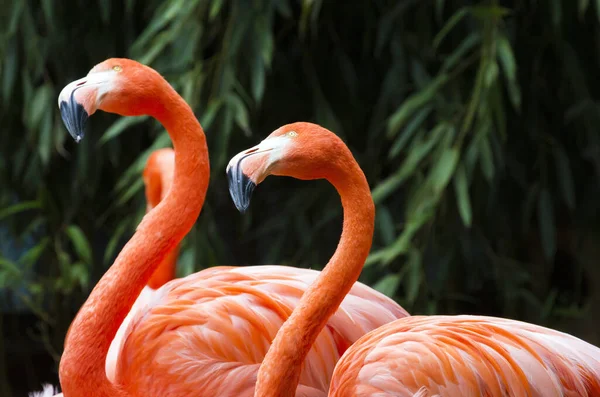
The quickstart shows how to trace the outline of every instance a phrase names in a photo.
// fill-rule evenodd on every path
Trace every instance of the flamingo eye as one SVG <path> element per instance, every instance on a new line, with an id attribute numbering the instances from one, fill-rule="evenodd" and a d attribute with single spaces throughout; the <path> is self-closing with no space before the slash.
<path id="1" fill-rule="evenodd" d="M 115 71 L 118 72 L 122 71 L 122 67 L 120 65 L 116 65 L 111 68 Z"/>
<path id="2" fill-rule="evenodd" d="M 290 131 L 286 134 L 291 137 L 296 137 L 298 135 L 297 132 L 293 131 Z"/>

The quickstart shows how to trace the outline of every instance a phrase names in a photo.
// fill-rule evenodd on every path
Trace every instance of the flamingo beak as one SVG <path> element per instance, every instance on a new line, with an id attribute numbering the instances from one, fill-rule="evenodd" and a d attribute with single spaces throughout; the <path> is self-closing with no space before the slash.
<path id="1" fill-rule="evenodd" d="M 228 181 L 230 195 L 236 207 L 241 213 L 245 213 L 249 206 L 254 189 L 268 176 L 273 167 L 282 156 L 287 139 L 284 135 L 279 137 L 268 138 L 264 140 L 258 145 L 250 149 L 240 152 L 231 159 L 226 170 Z"/>
<path id="2" fill-rule="evenodd" d="M 66 127 L 70 134 L 76 142 L 80 142 L 84 135 L 86 122 L 89 116 L 95 112 L 102 98 L 106 93 L 110 84 L 111 78 L 114 72 L 110 71 L 94 72 L 83 78 L 72 82 L 63 88 L 59 95 L 58 104 L 62 119 Z"/>

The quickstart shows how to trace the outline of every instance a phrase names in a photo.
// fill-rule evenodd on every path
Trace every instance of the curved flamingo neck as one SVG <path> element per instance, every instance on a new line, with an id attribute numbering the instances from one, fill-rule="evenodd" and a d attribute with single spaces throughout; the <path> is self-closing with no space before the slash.
<path id="1" fill-rule="evenodd" d="M 333 315 L 353 285 L 358 279 L 371 247 L 374 228 L 375 209 L 368 184 L 362 171 L 348 150 L 346 154 L 348 158 L 340 162 L 340 168 L 336 168 L 326 179 L 332 183 L 340 195 L 344 213 L 343 229 L 340 241 L 334 254 L 319 276 L 304 294 L 297 307 L 278 332 L 262 363 L 258 373 L 255 397 L 294 397 L 298 385 L 302 364 L 310 349 L 329 318 Z"/>
<path id="2" fill-rule="evenodd" d="M 118 386 L 110 383 L 106 376 L 105 361 L 110 345 L 119 327 L 143 288 L 166 254 L 176 246 L 195 223 L 203 204 L 209 181 L 209 162 L 205 136 L 201 127 L 189 106 L 161 76 L 155 79 L 156 104 L 148 114 L 156 118 L 167 130 L 173 142 L 175 151 L 175 173 L 172 187 L 167 197 L 152 211 L 145 216 L 133 236 L 120 253 L 114 263 L 97 284 L 73 321 L 65 340 L 65 346 L 59 368 L 60 381 L 65 396 L 74 397 L 78 396 L 85 397 L 92 393 L 96 396 L 128 396 L 126 392 Z"/>
<path id="3" fill-rule="evenodd" d="M 154 185 L 153 187 L 159 189 L 160 193 L 157 202 L 155 197 L 148 196 L 148 212 L 158 205 L 166 196 L 173 181 L 173 174 L 174 164 L 172 160 L 171 152 L 166 153 L 160 153 L 161 157 L 158 160 L 148 182 Z M 175 278 L 176 268 L 176 264 L 179 252 L 179 245 L 169 251 L 147 282 L 147 286 L 155 290 Z"/>

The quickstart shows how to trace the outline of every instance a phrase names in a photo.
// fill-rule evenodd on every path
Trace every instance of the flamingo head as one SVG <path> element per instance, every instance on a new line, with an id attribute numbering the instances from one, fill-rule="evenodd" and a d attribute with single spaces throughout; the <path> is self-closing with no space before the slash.
<path id="1" fill-rule="evenodd" d="M 153 80 L 157 78 L 162 79 L 160 75 L 152 69 L 135 61 L 129 59 L 111 58 L 95 66 L 90 71 L 87 76 L 70 83 L 63 88 L 59 95 L 58 104 L 63 121 L 72 137 L 78 142 L 83 138 L 86 120 L 98 109 L 108 112 L 128 116 L 132 116 L 151 113 L 151 110 L 157 106 L 157 94 L 156 85 Z"/>
<path id="2" fill-rule="evenodd" d="M 303 180 L 320 179 L 324 178 L 331 179 L 334 175 L 333 170 L 340 169 L 335 164 L 341 161 L 342 153 L 347 155 L 348 149 L 339 137 L 325 128 L 315 124 L 303 122 L 298 122 L 283 126 L 273 132 L 265 139 L 257 145 L 234 156 L 230 161 L 226 170 L 228 178 L 230 194 L 238 210 L 243 213 L 249 207 L 252 194 L 255 188 L 269 175 L 287 176 Z"/>

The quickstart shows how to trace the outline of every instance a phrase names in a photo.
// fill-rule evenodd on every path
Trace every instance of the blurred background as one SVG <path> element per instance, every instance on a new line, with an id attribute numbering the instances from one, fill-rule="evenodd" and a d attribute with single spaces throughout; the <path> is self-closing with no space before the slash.
<path id="1" fill-rule="evenodd" d="M 76 311 L 132 233 L 146 210 L 141 172 L 151 151 L 171 144 L 161 125 L 147 118 L 124 118 L 99 112 L 90 119 L 86 138 L 76 145 L 63 126 L 57 106 L 58 93 L 68 82 L 84 76 L 95 64 L 114 56 L 133 58 L 160 71 L 193 108 L 208 136 L 212 176 L 206 202 L 195 227 L 183 242 L 177 274 L 182 276 L 210 266 L 277 264 L 321 269 L 334 251 L 341 231 L 341 208 L 337 193 L 325 182 L 270 178 L 256 191 L 249 213 L 240 216 L 229 198 L 224 168 L 234 153 L 254 145 L 282 124 L 300 120 L 319 123 L 343 137 L 367 175 L 377 207 L 376 230 L 372 250 L 360 280 L 394 298 L 412 314 L 484 314 L 524 320 L 565 331 L 599 345 L 600 332 L 594 316 L 600 314 L 600 184 L 600 83 L 600 1 L 580 0 L 515 1 L 387 0 L 340 2 L 316 0 L 195 0 L 149 1 L 3 0 L 0 15 L 0 321 L 3 336 L 0 345 L 0 396 L 23 396 L 44 382 L 58 383 L 57 368 L 65 333 Z"/>

